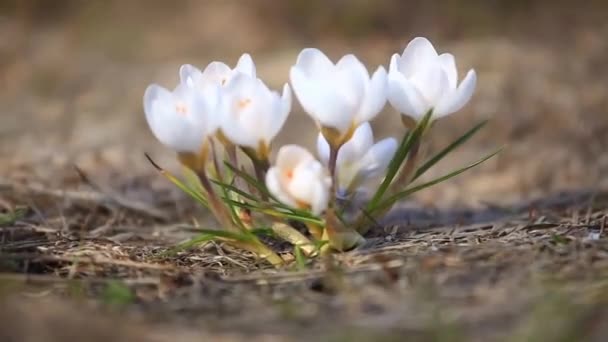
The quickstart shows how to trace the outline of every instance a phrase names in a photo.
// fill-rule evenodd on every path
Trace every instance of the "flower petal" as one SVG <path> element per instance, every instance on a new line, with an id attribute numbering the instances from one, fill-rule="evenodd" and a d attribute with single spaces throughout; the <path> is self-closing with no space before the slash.
<path id="1" fill-rule="evenodd" d="M 447 76 L 449 83 L 451 89 L 455 89 L 457 87 L 458 77 L 458 73 L 457 68 L 455 63 L 455 59 L 453 55 L 449 53 L 445 53 L 440 55 L 438 59 L 439 64 L 440 64 Z"/>
<path id="2" fill-rule="evenodd" d="M 224 86 L 230 81 L 232 70 L 229 66 L 221 62 L 214 61 L 209 64 L 203 71 L 202 76 L 203 82 L 216 84 Z"/>
<path id="3" fill-rule="evenodd" d="M 378 142 L 371 147 L 359 162 L 361 166 L 358 173 L 364 178 L 372 178 L 381 176 L 385 171 L 397 150 L 398 144 L 397 140 L 393 138 L 387 138 Z"/>
<path id="4" fill-rule="evenodd" d="M 324 177 L 314 184 L 314 188 L 313 195 L 311 201 L 311 212 L 315 215 L 319 215 L 323 213 L 327 208 L 329 200 L 329 189 L 331 185 L 331 179 L 328 177 Z"/>
<path id="5" fill-rule="evenodd" d="M 397 61 L 398 69 L 407 78 L 411 77 L 418 69 L 429 63 L 434 63 L 438 55 L 434 47 L 428 39 L 421 37 L 417 37 L 408 43 L 401 56 Z"/>
<path id="6" fill-rule="evenodd" d="M 306 112 L 316 121 L 322 126 L 335 128 L 343 133 L 350 128 L 352 117 L 349 113 L 354 113 L 356 109 L 352 103 L 348 103 L 336 90 L 329 81 L 317 81 L 310 79 L 298 67 L 292 67 L 290 73 L 291 84 L 294 92 L 300 103 Z"/>
<path id="7" fill-rule="evenodd" d="M 445 97 L 445 95 L 450 93 L 449 81 L 446 73 L 440 64 L 436 64 L 432 65 L 428 65 L 425 69 L 418 70 L 409 81 L 418 89 L 428 105 L 431 107 L 436 107 L 439 102 Z"/>
<path id="8" fill-rule="evenodd" d="M 369 121 L 379 114 L 385 105 L 387 100 L 386 92 L 387 90 L 387 72 L 381 65 L 373 74 L 366 90 L 364 99 L 363 100 L 358 114 L 355 120 L 357 123 L 361 123 Z"/>
<path id="9" fill-rule="evenodd" d="M 256 77 L 256 68 L 254 63 L 251 57 L 248 53 L 244 53 L 239 59 L 235 67 L 235 70 L 245 74 L 252 77 Z"/>
<path id="10" fill-rule="evenodd" d="M 180 83 L 186 84 L 189 87 L 196 87 L 198 82 L 200 82 L 202 76 L 202 72 L 197 68 L 189 64 L 185 64 L 180 67 L 179 72 L 180 79 Z"/>
<path id="11" fill-rule="evenodd" d="M 336 65 L 336 78 L 339 83 L 334 85 L 347 102 L 357 109 L 360 105 L 364 97 L 367 86 L 370 81 L 368 72 L 365 66 L 352 54 L 348 54 L 341 58 Z M 355 113 L 350 114 L 354 115 Z"/>
<path id="12" fill-rule="evenodd" d="M 193 89 L 182 84 L 172 93 L 160 86 L 153 84 L 146 89 L 144 96 L 144 109 L 148 123 L 153 133 L 160 142 L 178 152 L 193 152 L 198 153 L 207 134 L 205 123 L 206 108 L 204 102 L 198 97 Z"/>
<path id="13" fill-rule="evenodd" d="M 467 74 L 456 90 L 447 96 L 446 100 L 441 103 L 437 108 L 437 116 L 445 116 L 456 112 L 462 109 L 468 102 L 472 96 L 474 92 L 476 85 L 477 79 L 475 70 L 470 70 Z"/>
<path id="14" fill-rule="evenodd" d="M 321 132 L 318 134 L 317 143 L 317 153 L 320 160 L 323 164 L 327 166 L 329 161 L 330 148 L 329 144 Z"/>
<path id="15" fill-rule="evenodd" d="M 337 164 L 339 169 L 341 165 L 354 163 L 361 159 L 366 154 L 368 150 L 373 144 L 373 132 L 371 126 L 367 121 L 358 127 L 354 132 L 352 137 L 342 146 L 338 152 Z"/>
<path id="16" fill-rule="evenodd" d="M 334 65 L 328 57 L 321 51 L 317 49 L 313 48 L 304 48 L 300 53 L 297 58 L 296 62 L 295 67 L 301 70 L 306 76 L 311 77 L 317 75 L 326 75 L 330 73 L 334 69 Z"/>
<path id="17" fill-rule="evenodd" d="M 277 154 L 276 165 L 279 169 L 283 169 L 292 168 L 299 163 L 307 162 L 315 160 L 313 155 L 309 151 L 302 147 L 294 144 L 285 145 L 280 148 Z"/>
<path id="18" fill-rule="evenodd" d="M 290 206 L 295 207 L 297 204 L 293 198 L 287 194 L 285 190 L 282 186 L 280 179 L 280 169 L 277 167 L 271 167 L 268 171 L 266 175 L 266 184 L 267 188 L 271 194 L 275 196 L 278 200 L 285 204 Z"/>
<path id="19" fill-rule="evenodd" d="M 391 105 L 401 113 L 411 117 L 417 121 L 421 119 L 430 108 L 430 105 L 426 103 L 425 99 L 417 88 L 399 72 L 389 72 L 388 79 L 388 100 Z"/>

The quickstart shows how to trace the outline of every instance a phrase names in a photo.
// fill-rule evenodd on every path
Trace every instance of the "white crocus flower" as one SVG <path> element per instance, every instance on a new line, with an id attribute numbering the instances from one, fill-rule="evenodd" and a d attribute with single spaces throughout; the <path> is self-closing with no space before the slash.
<path id="1" fill-rule="evenodd" d="M 458 74 L 453 54 L 446 53 L 438 55 L 432 44 L 425 38 L 418 37 L 412 40 L 407 46 L 401 55 L 396 54 L 391 57 L 388 78 L 388 99 L 390 104 L 403 114 L 418 122 L 429 110 L 433 110 L 433 117 L 438 118 L 451 114 L 459 110 L 470 100 L 476 85 L 476 74 L 473 69 L 469 70 L 462 82 L 458 85 Z"/>
<path id="2" fill-rule="evenodd" d="M 216 131 L 218 124 L 214 118 L 213 114 L 218 95 L 217 91 L 209 91 L 209 98 L 203 98 L 193 89 L 181 84 L 172 91 L 153 83 L 146 89 L 143 99 L 143 105 L 147 121 L 152 132 L 161 143 L 181 154 L 187 154 L 200 155 L 204 151 L 206 139 Z"/>
<path id="3" fill-rule="evenodd" d="M 386 70 L 381 66 L 375 71 L 371 78 L 366 68 L 354 55 L 350 54 L 343 57 L 335 64 L 324 54 L 319 49 L 307 48 L 300 53 L 295 64 L 290 71 L 290 79 L 295 94 L 305 111 L 314 119 L 324 135 L 336 148 L 350 138 L 355 129 L 361 124 L 372 120 L 382 109 L 386 102 Z"/>
<path id="4" fill-rule="evenodd" d="M 270 193 L 277 197 L 280 201 L 295 208 L 310 209 L 313 214 L 318 215 L 327 209 L 331 184 L 331 178 L 326 169 L 320 162 L 316 160 L 312 154 L 302 147 L 295 145 L 287 145 L 280 148 L 278 152 L 276 164 L 268 170 L 266 177 L 266 184 Z"/>
<path id="5" fill-rule="evenodd" d="M 180 80 L 181 83 L 193 88 L 197 88 L 204 91 L 209 86 L 227 86 L 234 76 L 240 73 L 242 73 L 252 77 L 256 77 L 256 67 L 250 55 L 245 52 L 239 59 L 234 69 L 222 62 L 215 61 L 208 64 L 206 68 L 202 71 L 190 64 L 182 65 L 179 70 Z"/>
<path id="6" fill-rule="evenodd" d="M 259 79 L 242 74 L 237 74 L 227 86 L 223 88 L 220 108 L 221 128 L 224 135 L 231 143 L 254 151 L 258 159 L 266 160 L 270 151 L 270 144 L 283 126 L 291 109 L 291 91 L 288 84 L 284 84 L 282 95 L 277 92 L 269 90 L 267 86 Z"/>
<path id="7" fill-rule="evenodd" d="M 370 123 L 364 123 L 356 129 L 351 139 L 346 142 L 341 148 L 338 155 L 336 169 L 339 194 L 343 196 L 350 193 L 359 187 L 377 179 L 383 175 L 397 149 L 397 141 L 393 138 L 386 138 L 374 144 L 374 139 L 372 129 Z M 317 142 L 317 148 L 320 160 L 327 165 L 329 160 L 330 148 L 329 144 L 320 133 Z"/>

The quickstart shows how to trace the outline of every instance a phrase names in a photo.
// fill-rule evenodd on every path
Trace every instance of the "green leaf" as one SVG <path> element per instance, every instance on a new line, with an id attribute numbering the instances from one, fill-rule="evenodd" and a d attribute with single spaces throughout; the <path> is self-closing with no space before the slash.
<path id="1" fill-rule="evenodd" d="M 256 239 L 255 235 L 254 235 L 248 231 L 240 232 L 234 232 L 222 230 L 207 229 L 203 229 L 200 231 L 204 234 L 212 236 L 219 239 L 226 239 L 233 240 L 241 242 L 250 242 Z"/>
<path id="2" fill-rule="evenodd" d="M 13 224 L 18 220 L 24 217 L 28 209 L 24 208 L 16 208 L 15 210 L 10 212 L 4 213 L 0 213 L 0 226 L 9 225 Z"/>
<path id="3" fill-rule="evenodd" d="M 187 194 L 198 202 L 205 207 L 209 208 L 208 202 L 203 194 L 191 188 L 185 184 L 180 180 L 168 171 L 162 168 L 157 164 L 151 158 L 148 154 L 145 154 L 146 157 L 151 164 L 164 176 L 181 190 Z"/>
<path id="4" fill-rule="evenodd" d="M 227 184 L 219 181 L 213 180 L 211 180 L 213 183 L 219 186 L 224 189 L 225 189 L 245 198 L 255 202 L 260 202 L 262 201 L 251 194 L 250 194 L 244 191 L 233 185 Z"/>
<path id="5" fill-rule="evenodd" d="M 471 129 L 464 134 L 449 145 L 419 167 L 416 171 L 411 181 L 412 182 L 423 174 L 434 165 L 442 159 L 448 154 L 468 140 L 484 126 L 489 121 L 485 120 L 476 125 Z"/>
<path id="6" fill-rule="evenodd" d="M 233 172 L 244 180 L 256 189 L 262 194 L 267 196 L 272 199 L 276 200 L 275 197 L 270 194 L 265 185 L 252 176 L 247 173 L 243 171 L 238 169 L 231 164 L 225 160 L 225 165 Z"/>
<path id="7" fill-rule="evenodd" d="M 217 237 L 211 235 L 205 234 L 201 234 L 185 242 L 179 244 L 173 248 L 167 253 L 163 256 L 169 256 L 173 255 L 178 252 L 181 251 L 189 249 L 197 245 L 217 239 Z"/>
<path id="8" fill-rule="evenodd" d="M 394 156 L 388 166 L 385 178 L 368 204 L 368 208 L 372 208 L 376 207 L 389 187 L 400 168 L 413 146 L 421 137 L 429 123 L 432 115 L 432 109 L 426 113 L 426 114 L 413 130 L 405 135 Z"/>
<path id="9" fill-rule="evenodd" d="M 303 253 L 301 248 L 299 245 L 295 245 L 294 248 L 294 255 L 296 263 L 297 269 L 300 271 L 306 270 L 307 266 L 307 260 Z"/>
<path id="10" fill-rule="evenodd" d="M 394 195 L 390 197 L 376 206 L 371 208 L 368 212 L 371 214 L 379 210 L 383 210 L 388 209 L 398 201 L 418 191 L 422 190 L 431 186 L 442 182 L 458 175 L 482 163 L 496 155 L 502 151 L 502 147 L 500 149 L 469 165 L 454 171 L 441 177 L 437 178 L 433 180 L 405 190 Z"/>

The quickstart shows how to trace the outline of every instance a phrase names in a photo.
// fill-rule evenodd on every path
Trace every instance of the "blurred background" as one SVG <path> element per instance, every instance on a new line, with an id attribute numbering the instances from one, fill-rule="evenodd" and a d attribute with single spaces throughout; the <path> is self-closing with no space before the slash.
<path id="1" fill-rule="evenodd" d="M 437 123 L 423 150 L 429 156 L 482 119 L 492 120 L 478 136 L 432 170 L 428 177 L 443 174 L 505 144 L 506 149 L 499 157 L 449 182 L 418 194 L 415 200 L 427 206 L 452 207 L 506 204 L 563 191 L 606 188 L 608 179 L 608 1 L 524 0 L 414 1 L 382 0 L 205 1 L 115 0 L 98 1 L 60 0 L 0 0 L 0 177 L 43 182 L 51 186 L 66 187 L 77 177 L 72 168 L 74 163 L 107 185 L 119 188 L 138 179 L 148 179 L 144 184 L 167 186 L 146 161 L 142 153 L 149 152 L 167 168 L 178 169 L 172 154 L 153 138 L 145 121 L 141 103 L 145 87 L 152 82 L 173 88 L 180 64 L 190 63 L 202 67 L 217 59 L 232 66 L 243 52 L 251 53 L 258 67 L 259 76 L 277 90 L 288 80 L 288 71 L 302 47 L 319 47 L 335 60 L 347 53 L 355 53 L 371 70 L 381 64 L 387 67 L 391 54 L 402 51 L 408 41 L 417 36 L 429 37 L 439 52 L 453 52 L 462 76 L 470 67 L 478 70 L 478 88 L 471 102 L 462 111 Z M 312 122 L 296 104 L 278 144 L 294 141 L 312 147 L 316 136 Z M 374 122 L 377 138 L 402 135 L 399 116 L 389 106 Z"/>

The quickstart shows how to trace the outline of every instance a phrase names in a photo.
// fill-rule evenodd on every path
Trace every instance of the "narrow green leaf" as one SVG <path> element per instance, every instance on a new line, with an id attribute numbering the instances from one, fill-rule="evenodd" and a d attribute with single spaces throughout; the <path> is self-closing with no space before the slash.
<path id="1" fill-rule="evenodd" d="M 429 123 L 432 115 L 432 110 L 430 110 L 411 132 L 409 132 L 405 135 L 394 156 L 388 166 L 385 178 L 368 204 L 368 208 L 376 207 L 389 187 L 394 178 L 397 174 L 401 166 L 409 153 L 409 152 L 414 145 L 421 137 Z"/>
<path id="2" fill-rule="evenodd" d="M 470 139 L 476 133 L 489 121 L 485 120 L 476 125 L 464 134 L 449 145 L 427 161 L 417 169 L 412 179 L 412 182 L 423 174 L 434 165 L 459 146 Z"/>
<path id="3" fill-rule="evenodd" d="M 210 180 L 214 183 L 224 189 L 228 190 L 238 195 L 255 202 L 259 202 L 262 201 L 251 194 L 250 194 L 244 191 L 233 185 L 228 184 L 218 181 L 214 180 Z"/>
<path id="4" fill-rule="evenodd" d="M 175 247 L 171 249 L 169 253 L 166 255 L 171 255 L 176 253 L 176 252 L 189 249 L 197 245 L 217 239 L 217 238 L 218 237 L 207 234 L 201 234 L 185 242 L 179 244 Z"/>
<path id="5" fill-rule="evenodd" d="M 233 240 L 241 242 L 250 242 L 255 239 L 255 236 L 248 231 L 242 232 L 234 232 L 222 230 L 206 229 L 201 229 L 201 234 L 206 234 L 212 236 L 216 238 Z"/>
<path id="6" fill-rule="evenodd" d="M 226 201 L 230 201 L 230 204 L 238 207 L 250 209 L 250 210 L 271 216 L 280 218 L 285 219 L 291 219 L 303 222 L 313 223 L 319 225 L 325 225 L 323 220 L 308 213 L 301 215 L 298 213 L 290 211 L 286 212 L 284 211 L 280 211 L 284 208 L 276 208 L 270 205 L 266 206 L 257 206 L 250 203 L 244 203 L 224 198 L 222 198 Z"/>
<path id="7" fill-rule="evenodd" d="M 294 255 L 297 267 L 298 270 L 301 271 L 305 270 L 307 267 L 307 260 L 303 253 L 301 248 L 299 245 L 295 245 L 294 248 Z"/>
<path id="8" fill-rule="evenodd" d="M 225 165 L 233 172 L 244 180 L 249 184 L 259 191 L 264 195 L 276 200 L 269 192 L 264 184 L 260 182 L 252 176 L 247 173 L 243 171 L 238 169 L 231 164 L 225 160 Z"/>
<path id="9" fill-rule="evenodd" d="M 394 195 L 390 197 L 376 206 L 367 211 L 370 213 L 373 213 L 379 210 L 384 210 L 389 208 L 393 205 L 398 201 L 416 192 L 449 179 L 458 175 L 482 163 L 496 155 L 502 151 L 502 147 L 496 151 L 473 163 L 469 165 L 454 171 L 441 177 L 437 178 L 433 180 L 405 190 Z"/>
<path id="10" fill-rule="evenodd" d="M 154 167 L 164 176 L 181 190 L 187 194 L 198 202 L 205 207 L 210 208 L 204 194 L 192 189 L 185 184 L 180 180 L 169 172 L 161 167 L 147 154 L 144 154 L 148 160 L 152 165 Z"/>

